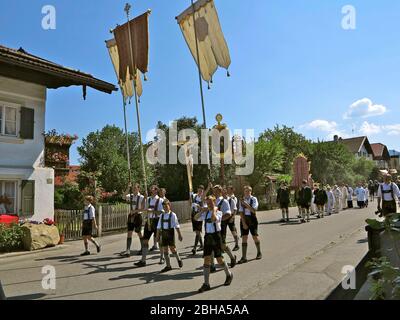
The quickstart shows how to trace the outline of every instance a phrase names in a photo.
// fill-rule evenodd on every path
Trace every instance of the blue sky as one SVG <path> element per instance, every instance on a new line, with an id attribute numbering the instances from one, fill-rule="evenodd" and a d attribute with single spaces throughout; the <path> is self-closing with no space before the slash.
<path id="1" fill-rule="evenodd" d="M 310 138 L 326 139 L 336 133 L 345 136 L 368 134 L 372 142 L 383 142 L 391 148 L 400 149 L 400 89 L 400 37 L 400 2 L 396 0 L 369 1 L 363 0 L 275 0 L 271 1 L 255 0 L 215 0 L 232 59 L 231 78 L 227 78 L 224 70 L 218 70 L 212 90 L 204 90 L 208 124 L 213 124 L 215 115 L 220 111 L 231 129 L 254 128 L 258 133 L 279 123 L 292 126 Z M 0 6 L 0 44 L 14 48 L 23 47 L 28 52 L 67 66 L 84 71 L 109 82 L 116 83 L 115 74 L 103 41 L 111 37 L 108 29 L 125 22 L 123 9 L 126 1 L 113 0 L 81 1 L 51 0 L 47 1 L 31 0 L 2 0 Z M 158 120 L 167 122 L 184 115 L 201 117 L 197 72 L 194 63 L 174 17 L 189 5 L 190 0 L 138 0 L 132 2 L 135 16 L 151 7 L 150 28 L 151 36 L 149 81 L 145 83 L 141 112 L 144 133 L 153 128 Z M 48 91 L 46 128 L 83 136 L 108 124 L 123 126 L 123 118 L 120 93 L 109 95 L 89 89 L 87 101 L 82 100 L 81 88 L 73 87 Z M 42 7 L 49 4 L 55 6 L 57 14 L 57 29 L 46 31 L 41 28 Z M 356 10 L 356 30 L 342 29 L 342 7 L 350 3 Z M 133 104 L 129 109 L 129 128 L 137 130 Z M 79 156 L 76 150 L 78 143 L 71 150 L 72 163 L 77 163 Z"/>

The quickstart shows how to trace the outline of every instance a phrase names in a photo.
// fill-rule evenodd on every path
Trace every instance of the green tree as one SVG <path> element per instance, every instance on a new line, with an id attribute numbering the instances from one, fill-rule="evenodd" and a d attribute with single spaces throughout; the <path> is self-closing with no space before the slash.
<path id="1" fill-rule="evenodd" d="M 128 187 L 129 175 L 126 150 L 126 138 L 123 130 L 115 126 L 107 125 L 101 131 L 91 132 L 87 137 L 83 139 L 82 144 L 78 149 L 81 159 L 82 170 L 87 173 L 100 173 L 99 182 L 104 190 L 108 192 L 116 191 L 121 194 Z M 133 182 L 142 182 L 142 177 L 141 160 L 139 139 L 137 133 L 129 133 L 129 140 L 132 178 Z M 147 163 L 146 170 L 148 182 L 152 182 L 152 168 Z"/>
<path id="2" fill-rule="evenodd" d="M 278 124 L 272 129 L 268 129 L 261 134 L 260 139 L 267 141 L 271 141 L 277 139 L 281 142 L 284 148 L 284 159 L 281 170 L 283 174 L 291 174 L 293 169 L 292 167 L 294 159 L 301 153 L 307 156 L 309 156 L 311 152 L 311 144 L 310 140 L 307 140 L 305 136 L 294 131 L 294 128 L 291 128 L 284 125 L 281 128 Z"/>
<path id="3" fill-rule="evenodd" d="M 352 169 L 355 175 L 356 175 L 362 178 L 360 179 L 365 182 L 373 175 L 373 171 L 376 166 L 374 162 L 363 157 L 357 158 L 355 157 L 352 165 Z"/>
<path id="4" fill-rule="evenodd" d="M 247 176 L 247 180 L 252 187 L 256 188 L 265 182 L 264 177 L 269 174 L 280 172 L 285 162 L 285 149 L 283 144 L 279 139 L 275 138 L 268 141 L 263 139 L 259 139 L 255 144 L 254 149 L 254 161 L 255 166 L 253 174 L 248 177 Z"/>
<path id="5" fill-rule="evenodd" d="M 189 190 L 186 165 L 181 163 L 173 164 L 168 163 L 170 149 L 168 148 L 169 142 L 169 133 L 170 127 L 162 122 L 158 122 L 157 129 L 162 130 L 165 134 L 167 150 L 167 164 L 156 164 L 154 169 L 155 171 L 155 180 L 160 187 L 165 187 L 167 190 L 167 198 L 173 201 L 187 200 L 188 198 Z M 207 185 L 209 178 L 209 170 L 207 165 L 197 164 L 199 165 L 194 165 L 193 172 L 193 186 L 195 190 L 199 184 Z M 196 132 L 201 144 L 201 131 L 202 127 L 195 118 L 182 117 L 176 120 L 178 132 L 184 129 L 192 129 Z M 211 180 L 214 181 L 217 179 L 219 170 L 217 166 L 212 166 L 211 175 Z M 199 153 L 198 163 L 201 163 L 200 158 L 200 150 Z"/>
<path id="6" fill-rule="evenodd" d="M 352 170 L 352 165 L 354 161 L 354 157 L 343 144 L 328 142 L 319 142 L 312 144 L 310 160 L 311 160 L 311 166 L 312 176 L 314 180 L 325 184 L 335 184 L 348 182 L 353 184 L 354 174 Z"/>

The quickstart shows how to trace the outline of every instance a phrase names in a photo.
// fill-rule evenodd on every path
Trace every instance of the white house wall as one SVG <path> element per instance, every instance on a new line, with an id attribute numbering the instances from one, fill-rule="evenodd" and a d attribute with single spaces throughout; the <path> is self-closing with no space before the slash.
<path id="1" fill-rule="evenodd" d="M 44 156 L 44 139 L 43 134 L 45 130 L 45 112 L 46 88 L 43 86 L 7 78 L 0 76 L 0 101 L 7 102 L 19 105 L 23 107 L 30 108 L 35 110 L 34 136 L 34 140 L 23 140 L 15 138 L 4 137 L 0 136 L 0 166 L 29 167 L 36 167 L 43 166 Z"/>
<path id="2" fill-rule="evenodd" d="M 44 86 L 11 79 L 0 76 L 0 101 L 19 105 L 26 108 L 30 108 L 35 110 L 34 119 L 34 140 L 25 140 L 0 136 L 0 180 L 13 180 L 18 181 L 19 186 L 17 195 L 18 208 L 20 211 L 21 191 L 21 184 L 23 180 L 34 180 L 35 184 L 34 215 L 32 219 L 38 221 L 42 221 L 46 218 L 54 218 L 54 170 L 50 168 L 44 168 L 44 146 L 45 116 L 46 90 Z"/>

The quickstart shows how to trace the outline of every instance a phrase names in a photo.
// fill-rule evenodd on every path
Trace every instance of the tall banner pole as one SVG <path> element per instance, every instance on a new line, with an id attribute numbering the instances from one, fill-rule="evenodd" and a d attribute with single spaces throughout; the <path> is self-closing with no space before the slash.
<path id="1" fill-rule="evenodd" d="M 129 191 L 130 195 L 130 208 L 132 211 L 133 207 L 133 196 L 132 198 L 133 191 L 132 180 L 131 165 L 129 147 L 129 136 L 127 126 L 126 106 L 126 100 L 121 87 L 121 91 L 123 100 L 123 103 L 124 121 L 126 140 L 127 155 L 128 169 Z"/>
<path id="2" fill-rule="evenodd" d="M 191 0 L 191 4 L 193 13 L 193 22 L 195 39 L 196 49 L 197 61 L 198 71 L 200 90 L 202 108 L 203 122 L 203 128 L 207 130 L 206 115 L 205 109 L 204 94 L 201 71 L 201 66 L 199 48 L 197 30 L 196 26 L 195 9 L 194 0 Z M 209 156 L 209 154 L 207 154 L 208 170 L 208 177 L 211 182 L 211 166 Z"/>
<path id="3" fill-rule="evenodd" d="M 133 78 L 134 84 L 134 93 L 135 99 L 136 111 L 138 126 L 138 130 L 140 146 L 141 156 L 141 160 L 143 175 L 145 192 L 145 196 L 147 199 L 148 195 L 147 180 L 145 165 L 144 154 L 144 150 L 142 140 L 142 136 L 140 120 L 139 103 L 137 92 L 136 85 L 137 70 L 134 70 L 134 80 Z M 133 56 L 132 39 L 130 27 L 130 12 L 131 6 L 128 2 L 125 7 L 125 11 L 127 15 L 128 27 L 129 38 L 130 46 L 130 56 L 132 64 L 133 66 Z"/>

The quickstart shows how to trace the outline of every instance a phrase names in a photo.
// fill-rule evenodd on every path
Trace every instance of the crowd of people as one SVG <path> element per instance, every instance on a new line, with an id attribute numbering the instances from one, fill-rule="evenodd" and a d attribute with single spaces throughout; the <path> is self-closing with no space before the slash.
<path id="1" fill-rule="evenodd" d="M 210 290 L 210 274 L 216 272 L 215 259 L 226 274 L 225 286 L 229 286 L 234 278 L 231 269 L 238 264 L 247 263 L 248 238 L 250 234 L 257 251 L 256 260 L 262 259 L 261 242 L 258 232 L 258 223 L 257 212 L 259 205 L 258 199 L 253 195 L 251 186 L 245 186 L 243 190 L 243 197 L 237 198 L 233 188 L 209 184 L 206 188 L 200 184 L 196 193 L 191 193 L 190 200 L 192 211 L 191 215 L 194 244 L 191 253 L 195 259 L 197 252 L 202 252 L 204 283 L 198 291 L 202 292 Z M 146 266 L 148 252 L 160 250 L 160 265 L 166 264 L 161 273 L 172 271 L 170 253 L 175 257 L 179 268 L 183 268 L 183 262 L 177 249 L 175 237 L 177 233 L 179 242 L 183 240 L 177 215 L 172 211 L 170 202 L 166 196 L 166 190 L 155 185 L 150 188 L 150 195 L 146 197 L 140 193 L 140 184 L 135 184 L 130 187 L 125 197 L 131 208 L 128 218 L 126 247 L 121 256 L 130 258 L 133 234 L 137 235 L 141 246 L 137 254 L 142 258 L 133 264 L 139 268 Z M 395 184 L 390 175 L 385 175 L 383 183 L 378 183 L 375 189 L 375 183 L 371 181 L 367 184 L 360 183 L 355 189 L 349 185 L 331 186 L 317 183 L 310 187 L 307 180 L 302 181 L 302 187 L 295 191 L 295 199 L 298 209 L 298 218 L 301 223 L 309 222 L 311 214 L 321 219 L 328 215 L 353 208 L 355 198 L 359 208 L 364 208 L 377 197 L 377 207 L 382 216 L 387 216 L 397 212 L 396 199 L 400 201 L 399 178 Z M 101 245 L 92 237 L 93 229 L 97 227 L 93 197 L 87 196 L 85 200 L 85 209 L 83 213 L 83 237 L 85 249 L 81 256 L 90 255 L 89 241 L 95 245 L 97 252 L 101 252 Z M 289 213 L 291 190 L 287 184 L 282 183 L 278 191 L 277 201 L 282 209 L 282 222 L 290 222 Z M 236 216 L 240 217 L 240 231 L 242 255 L 239 261 L 234 253 L 240 249 L 238 231 L 236 227 Z M 230 248 L 226 242 L 228 228 L 234 239 L 234 248 Z M 224 258 L 225 253 L 230 260 L 229 266 Z M 150 241 L 153 237 L 153 245 L 150 249 Z"/>
<path id="2" fill-rule="evenodd" d="M 246 185 L 243 190 L 243 198 L 236 197 L 232 186 L 224 187 L 210 184 L 206 188 L 200 184 L 196 192 L 190 195 L 192 228 L 194 235 L 194 245 L 191 252 L 194 258 L 199 250 L 203 252 L 203 265 L 204 283 L 198 291 L 202 292 L 210 290 L 210 273 L 216 272 L 215 259 L 226 275 L 225 286 L 229 286 L 234 278 L 231 269 L 238 264 L 248 263 L 247 257 L 248 239 L 250 234 L 257 250 L 256 260 L 262 259 L 261 244 L 258 229 L 257 209 L 259 205 L 258 200 L 252 193 L 252 188 Z M 161 273 L 172 271 L 170 252 L 175 258 L 180 269 L 184 265 L 176 246 L 175 233 L 177 233 L 179 242 L 183 240 L 177 215 L 171 209 L 171 204 L 166 195 L 166 190 L 155 185 L 150 188 L 150 195 L 146 197 L 140 193 L 140 184 L 135 184 L 130 187 L 125 197 L 126 201 L 132 206 L 128 217 L 126 249 L 120 255 L 124 257 L 131 257 L 132 236 L 136 234 L 140 241 L 141 247 L 137 254 L 142 258 L 133 264 L 138 268 L 145 267 L 148 253 L 152 251 L 160 250 L 160 265 L 166 264 Z M 101 251 L 101 245 L 92 237 L 93 229 L 97 227 L 93 197 L 87 196 L 85 200 L 85 208 L 83 218 L 83 236 L 85 251 L 80 255 L 85 256 L 90 255 L 89 242 L 94 244 L 98 253 Z M 240 216 L 240 225 L 242 256 L 239 261 L 234 253 L 240 249 L 238 231 L 236 227 L 236 216 Z M 230 230 L 235 241 L 235 245 L 231 250 L 226 241 L 228 229 Z M 229 266 L 225 261 L 223 253 L 227 255 L 230 260 Z M 148 245 L 153 237 L 153 246 Z"/>
<path id="3" fill-rule="evenodd" d="M 359 209 L 367 208 L 370 202 L 374 202 L 376 197 L 378 200 L 377 210 L 384 215 L 397 212 L 393 207 L 393 201 L 396 208 L 395 198 L 400 199 L 400 175 L 395 182 L 392 182 L 392 176 L 388 174 L 383 177 L 383 182 L 373 181 L 371 180 L 367 183 L 360 183 L 354 187 L 347 184 L 336 185 L 332 186 L 315 183 L 312 189 L 308 184 L 308 180 L 302 181 L 302 187 L 294 191 L 294 196 L 298 211 L 297 217 L 301 223 L 310 222 L 310 216 L 314 216 L 318 219 L 322 218 L 326 215 L 336 214 L 344 210 L 354 208 L 354 200 Z M 289 208 L 291 200 L 291 194 L 292 190 L 287 183 L 282 182 L 277 192 L 277 201 L 282 211 L 282 217 L 281 222 L 290 222 L 289 212 Z"/>

